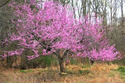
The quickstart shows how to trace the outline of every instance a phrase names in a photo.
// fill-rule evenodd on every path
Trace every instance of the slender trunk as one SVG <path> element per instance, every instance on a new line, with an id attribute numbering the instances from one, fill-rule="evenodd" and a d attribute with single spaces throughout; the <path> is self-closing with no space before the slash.
<path id="1" fill-rule="evenodd" d="M 95 0 L 95 16 L 97 19 L 97 15 L 98 5 L 96 0 Z"/>
<path id="2" fill-rule="evenodd" d="M 123 9 L 123 0 L 121 0 L 121 14 L 122 20 L 121 23 L 123 29 L 124 26 L 124 20 Z"/>
<path id="3" fill-rule="evenodd" d="M 74 18 L 76 18 L 75 8 L 74 5 L 74 0 L 72 0 L 72 5 L 71 3 L 74 15 Z"/>
<path id="4" fill-rule="evenodd" d="M 112 0 L 111 0 L 110 4 L 111 3 L 110 10 L 111 14 L 110 12 L 111 22 L 111 27 L 112 25 Z"/>
<path id="5" fill-rule="evenodd" d="M 105 2 L 105 7 L 103 12 L 104 16 L 104 18 L 103 25 L 106 26 L 107 26 L 107 14 L 106 16 L 107 12 L 106 10 L 107 4 L 107 0 Z M 107 28 L 106 31 L 107 33 Z"/>
<path id="6" fill-rule="evenodd" d="M 82 0 L 82 4 L 83 10 L 83 17 L 87 16 L 86 15 L 86 5 L 87 1 L 86 0 Z"/>

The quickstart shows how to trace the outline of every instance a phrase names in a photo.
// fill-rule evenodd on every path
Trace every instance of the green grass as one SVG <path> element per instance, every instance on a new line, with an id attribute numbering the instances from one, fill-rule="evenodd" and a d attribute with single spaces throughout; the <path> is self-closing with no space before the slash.
<path id="1" fill-rule="evenodd" d="M 79 83 L 85 83 L 81 81 L 80 81 Z"/>
<path id="2" fill-rule="evenodd" d="M 82 70 L 72 71 L 68 70 L 67 73 L 69 75 L 85 75 L 90 73 L 90 70 Z"/>
<path id="3" fill-rule="evenodd" d="M 70 58 L 70 63 L 73 64 L 77 64 L 78 63 L 77 60 L 73 60 L 73 58 Z"/>
<path id="4" fill-rule="evenodd" d="M 119 71 L 121 76 L 125 76 L 125 67 L 124 66 L 120 66 L 119 68 L 114 71 Z"/>
<path id="5" fill-rule="evenodd" d="M 30 69 L 26 70 L 20 70 L 21 74 L 22 73 L 32 72 L 32 70 Z"/>
<path id="6" fill-rule="evenodd" d="M 88 65 L 83 65 L 82 68 L 90 68 L 92 66 Z"/>
<path id="7" fill-rule="evenodd" d="M 125 76 L 125 67 L 122 67 L 122 66 L 117 69 L 120 73 L 122 75 L 120 76 Z"/>

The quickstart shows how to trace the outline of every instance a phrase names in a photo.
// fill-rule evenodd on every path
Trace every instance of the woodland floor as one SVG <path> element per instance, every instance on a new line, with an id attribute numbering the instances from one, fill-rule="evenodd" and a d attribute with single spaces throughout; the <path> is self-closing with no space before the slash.
<path id="1" fill-rule="evenodd" d="M 23 70 L 7 69 L 1 70 L 0 73 L 0 83 L 125 83 L 125 66 L 120 66 L 116 64 L 112 64 L 108 65 L 105 63 L 95 63 L 95 64 L 90 67 L 90 66 L 84 64 L 74 65 L 70 65 L 66 66 L 67 72 L 67 74 L 63 73 L 65 74 L 60 75 L 59 72 L 59 68 L 57 67 L 50 67 L 42 69 L 42 68 L 33 69 Z"/>

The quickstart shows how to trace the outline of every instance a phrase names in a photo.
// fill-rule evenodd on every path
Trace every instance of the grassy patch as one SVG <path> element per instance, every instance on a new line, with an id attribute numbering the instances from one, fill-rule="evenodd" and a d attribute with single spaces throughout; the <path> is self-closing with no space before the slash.
<path id="1" fill-rule="evenodd" d="M 34 69 L 22 70 L 17 71 L 17 73 L 14 72 L 16 71 L 7 71 L 3 73 L 6 75 L 3 75 L 2 71 L 0 74 L 0 79 L 1 77 L 0 81 L 1 83 L 5 83 L 8 79 L 8 83 L 18 83 L 20 81 L 23 83 L 33 83 L 31 82 L 36 83 L 73 83 L 71 82 L 76 83 L 125 83 L 125 79 L 124 81 L 125 76 L 124 74 L 125 72 L 125 67 L 123 66 L 111 65 L 113 64 L 109 65 L 100 63 L 98 64 L 93 65 L 89 68 L 87 67 L 90 67 L 85 64 L 83 65 L 84 64 L 74 65 L 67 65 L 66 72 L 67 73 L 61 73 L 60 75 L 60 71 L 55 67 L 49 68 L 51 67 L 43 68 L 38 68 Z M 120 74 L 124 75 L 124 76 L 120 76 Z"/>
<path id="2" fill-rule="evenodd" d="M 24 70 L 20 70 L 21 73 L 26 73 L 26 71 Z"/>
<path id="3" fill-rule="evenodd" d="M 76 76 L 82 75 L 86 75 L 90 73 L 90 70 L 86 69 L 88 70 L 84 70 L 78 69 L 80 70 L 74 71 L 68 70 L 67 73 L 69 75 L 78 75 Z"/>
<path id="4" fill-rule="evenodd" d="M 111 72 L 107 75 L 110 77 L 114 77 L 115 75 L 115 73 L 113 72 Z"/>
<path id="5" fill-rule="evenodd" d="M 80 81 L 79 83 L 85 83 L 81 81 Z"/>
<path id="6" fill-rule="evenodd" d="M 88 65 L 83 65 L 82 68 L 90 68 L 92 66 Z"/>
<path id="7" fill-rule="evenodd" d="M 21 74 L 22 73 L 32 72 L 32 70 L 30 69 L 26 70 L 20 70 Z"/>
<path id="8" fill-rule="evenodd" d="M 70 63 L 73 64 L 77 64 L 78 63 L 77 60 L 73 60 L 73 58 L 70 58 Z"/>
<path id="9" fill-rule="evenodd" d="M 120 72 L 121 77 L 122 76 L 125 76 L 125 67 L 124 66 L 120 66 L 118 69 L 114 69 L 114 71 L 116 71 Z"/>
<path id="10" fill-rule="evenodd" d="M 85 75 L 90 73 L 90 70 L 79 70 L 79 74 L 84 74 Z"/>
<path id="11" fill-rule="evenodd" d="M 119 71 L 121 76 L 125 76 L 125 67 L 121 67 L 123 66 L 120 67 L 116 70 Z"/>

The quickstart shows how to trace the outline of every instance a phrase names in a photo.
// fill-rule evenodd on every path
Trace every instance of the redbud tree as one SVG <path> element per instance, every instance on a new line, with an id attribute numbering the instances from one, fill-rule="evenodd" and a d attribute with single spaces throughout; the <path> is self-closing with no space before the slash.
<path id="1" fill-rule="evenodd" d="M 36 0 L 31 0 L 28 2 L 25 1 L 24 3 L 17 4 L 13 2 L 9 5 L 15 10 L 14 13 L 15 17 L 16 15 L 17 20 L 12 20 L 12 21 L 16 26 L 16 32 L 11 34 L 9 39 L 5 39 L 5 40 L 2 44 L 18 41 L 18 46 L 19 46 L 16 50 L 10 51 L 8 51 L 4 50 L 4 54 L 0 56 L 4 57 L 16 55 L 21 55 L 24 50 L 27 49 L 31 49 L 34 53 L 34 55 L 27 55 L 28 59 L 30 60 L 39 57 L 41 52 L 42 52 L 43 57 L 45 55 L 50 55 L 54 54 L 58 58 L 59 62 L 60 70 L 62 72 L 66 71 L 65 70 L 63 63 L 64 62 L 66 57 L 71 53 L 72 53 L 72 57 L 77 58 L 79 57 L 82 58 L 88 57 L 89 59 L 94 60 L 112 61 L 113 60 L 118 59 L 118 56 L 116 56 L 120 53 L 115 49 L 114 45 L 112 46 L 109 45 L 108 40 L 105 35 L 105 31 L 102 25 L 101 26 L 101 21 L 96 18 L 89 20 L 89 16 L 84 17 L 86 18 L 81 18 L 78 20 L 73 17 L 73 14 L 68 5 L 63 5 L 57 2 L 49 1 L 43 2 L 45 3 L 41 5 L 40 6 L 41 2 L 36 2 Z"/>

